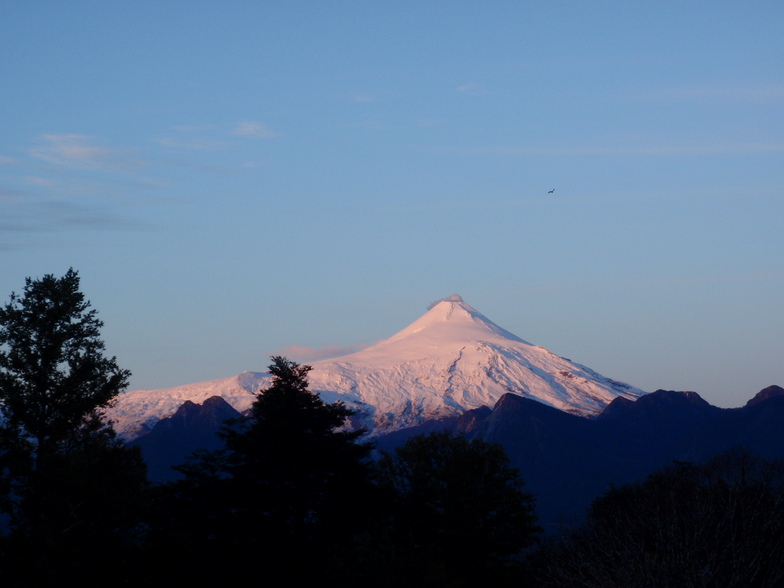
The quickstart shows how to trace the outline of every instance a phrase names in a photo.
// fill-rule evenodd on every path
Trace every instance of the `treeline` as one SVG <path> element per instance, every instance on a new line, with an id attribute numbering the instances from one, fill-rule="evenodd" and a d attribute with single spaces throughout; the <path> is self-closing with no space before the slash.
<path id="1" fill-rule="evenodd" d="M 724 588 L 775 587 L 784 585 L 784 466 L 780 461 L 764 460 L 739 448 L 717 456 L 703 464 L 677 463 L 652 474 L 644 481 L 611 489 L 593 502 L 585 524 L 559 539 L 543 542 L 528 562 L 530 575 L 543 587 L 581 586 L 588 587 L 719 587 Z"/>
<path id="2" fill-rule="evenodd" d="M 99 319 L 79 290 L 79 276 L 71 269 L 65 276 L 26 281 L 25 290 L 0 309 L 0 586 L 123 585 L 158 586 L 211 586 L 238 582 L 287 587 L 301 581 L 326 586 L 776 586 L 784 582 L 780 553 L 784 539 L 784 469 L 738 450 L 703 465 L 678 463 L 640 483 L 611 490 L 595 501 L 584 525 L 557 538 L 543 538 L 536 521 L 534 500 L 500 446 L 443 432 L 414 437 L 390 454 L 376 451 L 358 432 L 342 428 L 353 412 L 340 403 L 327 405 L 307 388 L 308 366 L 273 356 L 271 386 L 259 392 L 249 415 L 227 423 L 221 431 L 221 449 L 198 452 L 179 467 L 181 478 L 168 484 L 150 484 L 139 449 L 125 445 L 103 418 L 103 411 L 127 385 L 129 373 L 104 355 Z"/>

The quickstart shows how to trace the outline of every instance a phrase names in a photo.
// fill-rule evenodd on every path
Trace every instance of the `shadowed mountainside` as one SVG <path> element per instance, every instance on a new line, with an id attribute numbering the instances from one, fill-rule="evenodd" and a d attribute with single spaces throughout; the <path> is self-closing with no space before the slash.
<path id="1" fill-rule="evenodd" d="M 468 412 L 458 423 L 458 430 L 471 437 L 501 443 L 514 465 L 520 468 L 529 490 L 537 496 L 538 511 L 543 524 L 551 530 L 559 522 L 580 521 L 591 500 L 611 487 L 639 480 L 656 470 L 673 462 L 700 462 L 734 447 L 744 447 L 766 458 L 784 458 L 784 396 L 770 393 L 769 387 L 743 408 L 723 409 L 710 405 L 694 392 L 657 391 L 633 401 L 620 398 L 612 402 L 597 419 L 588 419 L 569 415 L 530 400 L 511 395 L 502 397 L 491 412 L 479 420 Z"/>
<path id="2" fill-rule="evenodd" d="M 561 523 L 579 523 L 592 499 L 612 487 L 641 479 L 656 470 L 673 462 L 700 462 L 733 447 L 742 446 L 767 458 L 784 458 L 784 389 L 773 386 L 761 391 L 742 408 L 724 409 L 712 406 L 695 393 L 659 390 L 633 401 L 623 398 L 616 399 L 595 419 L 576 416 L 514 394 L 503 395 L 492 409 L 484 407 L 468 411 L 458 417 L 429 422 L 374 439 L 378 448 L 388 451 L 404 443 L 410 436 L 435 430 L 455 430 L 467 436 L 501 444 L 514 465 L 521 470 L 527 489 L 537 496 L 537 510 L 542 524 L 551 532 Z M 221 398 L 214 396 L 201 405 L 186 403 L 171 417 L 160 421 L 150 434 L 135 441 L 141 448 L 150 468 L 150 478 L 156 481 L 171 480 L 176 474 L 170 466 L 180 464 L 194 449 L 215 449 L 221 444 L 217 434 L 223 420 L 240 415 Z"/>

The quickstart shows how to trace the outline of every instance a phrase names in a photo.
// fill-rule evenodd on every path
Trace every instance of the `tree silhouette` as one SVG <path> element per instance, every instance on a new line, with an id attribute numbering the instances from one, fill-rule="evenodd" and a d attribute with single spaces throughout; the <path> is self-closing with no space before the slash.
<path id="1" fill-rule="evenodd" d="M 541 587 L 570 585 L 618 587 L 624 586 L 761 587 L 781 586 L 784 581 L 784 565 L 780 556 L 784 545 L 784 463 L 762 459 L 741 449 L 734 449 L 709 460 L 706 464 L 676 463 L 649 476 L 645 481 L 612 489 L 593 503 L 586 524 L 559 543 L 543 551 L 536 566 Z"/>
<path id="2" fill-rule="evenodd" d="M 473 582 L 493 580 L 499 582 L 505 568 L 522 550 L 531 545 L 538 532 L 533 496 L 523 490 L 524 484 L 519 471 L 511 466 L 501 446 L 478 440 L 469 441 L 464 437 L 444 431 L 413 437 L 391 455 L 385 455 L 379 463 L 379 482 L 396 498 L 391 523 L 394 528 L 401 580 L 408 574 L 423 574 L 437 582 L 445 582 L 452 586 L 469 585 Z"/>
<path id="3" fill-rule="evenodd" d="M 250 418 L 235 428 L 227 428 L 223 434 L 226 443 L 225 462 L 226 473 L 235 481 L 235 490 L 245 498 L 238 507 L 242 517 L 269 526 L 297 541 L 311 542 L 337 531 L 337 526 L 347 524 L 341 506 L 347 503 L 346 496 L 367 477 L 367 468 L 363 461 L 369 455 L 370 447 L 356 442 L 365 431 L 338 430 L 353 413 L 341 403 L 327 404 L 308 389 L 307 374 L 312 367 L 298 364 L 276 355 L 268 368 L 274 377 L 271 386 L 260 393 L 253 405 Z"/>
<path id="4" fill-rule="evenodd" d="M 160 544 L 173 545 L 172 533 L 176 533 L 177 545 L 184 546 L 188 553 L 179 552 L 186 569 L 176 572 L 178 579 L 190 571 L 190 554 L 225 554 L 235 559 L 245 556 L 280 568 L 297 561 L 289 571 L 289 578 L 308 579 L 323 578 L 328 568 L 335 569 L 334 560 L 364 522 L 355 515 L 372 494 L 368 463 L 371 446 L 358 442 L 363 430 L 348 431 L 341 428 L 353 412 L 341 403 L 327 404 L 308 389 L 307 375 L 311 368 L 274 355 L 269 369 L 273 377 L 269 387 L 259 392 L 248 416 L 228 424 L 221 433 L 225 446 L 217 452 L 200 452 L 179 469 L 184 475 L 183 479 L 168 486 L 162 509 L 166 517 L 161 526 Z M 229 572 L 221 566 L 216 575 L 224 578 Z M 203 568 L 198 572 L 203 579 Z"/>
<path id="5" fill-rule="evenodd" d="M 0 509 L 9 518 L 11 534 L 3 540 L 3 570 L 7 584 L 13 583 L 13 569 L 22 571 L 25 583 L 56 584 L 87 563 L 93 567 L 114 559 L 118 550 L 131 536 L 146 479 L 145 468 L 138 451 L 126 448 L 102 419 L 102 411 L 127 385 L 129 371 L 118 368 L 115 358 L 106 358 L 99 334 L 102 324 L 80 291 L 78 274 L 72 268 L 61 279 L 49 274 L 38 280 L 27 278 L 23 295 L 11 294 L 10 301 L 0 309 L 0 481 Z"/>
<path id="6" fill-rule="evenodd" d="M 59 279 L 50 274 L 39 280 L 26 279 L 24 295 L 11 294 L 11 301 L 0 309 L 0 407 L 4 417 L 3 428 L 7 435 L 15 438 L 20 444 L 24 441 L 30 451 L 34 468 L 70 434 L 86 424 L 96 428 L 100 409 L 106 407 L 127 385 L 130 372 L 119 368 L 115 358 L 103 357 L 104 345 L 98 335 L 103 324 L 79 290 L 79 276 L 72 268 L 63 277 Z"/>

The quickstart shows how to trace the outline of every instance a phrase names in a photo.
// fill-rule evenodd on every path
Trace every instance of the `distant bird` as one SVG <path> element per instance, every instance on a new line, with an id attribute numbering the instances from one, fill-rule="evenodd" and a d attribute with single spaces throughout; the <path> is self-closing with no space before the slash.
<path id="1" fill-rule="evenodd" d="M 550 194 L 554 193 L 555 189 L 551 189 L 553 190 L 548 191 L 548 194 Z"/>

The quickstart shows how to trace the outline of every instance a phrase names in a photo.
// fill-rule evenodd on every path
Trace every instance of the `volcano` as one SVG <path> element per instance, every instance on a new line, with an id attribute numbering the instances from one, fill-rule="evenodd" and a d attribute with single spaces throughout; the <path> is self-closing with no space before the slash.
<path id="1" fill-rule="evenodd" d="M 497 325 L 469 305 L 457 294 L 431 304 L 425 314 L 395 335 L 355 353 L 313 363 L 309 377 L 310 389 L 320 395 L 325 402 L 341 401 L 357 412 L 351 426 L 364 426 L 373 434 L 385 433 L 459 415 L 468 410 L 493 406 L 504 394 L 512 393 L 577 416 L 594 417 L 618 396 L 632 400 L 644 394 L 643 390 L 603 376 L 588 368 L 527 342 Z M 187 400 L 200 403 L 212 396 L 220 396 L 240 412 L 249 409 L 256 392 L 268 384 L 270 376 L 263 372 L 245 372 L 235 377 L 162 390 L 137 390 L 121 395 L 110 414 L 119 433 L 126 438 L 140 437 L 162 418 L 170 416 Z"/>

